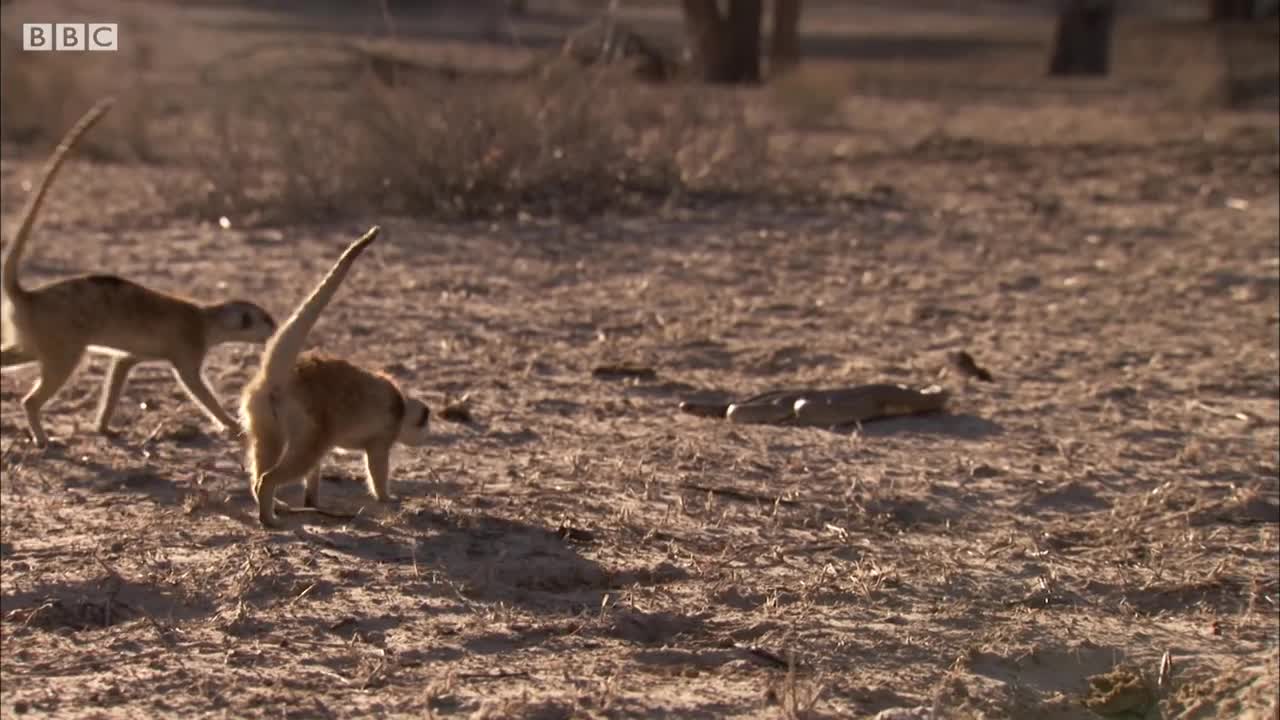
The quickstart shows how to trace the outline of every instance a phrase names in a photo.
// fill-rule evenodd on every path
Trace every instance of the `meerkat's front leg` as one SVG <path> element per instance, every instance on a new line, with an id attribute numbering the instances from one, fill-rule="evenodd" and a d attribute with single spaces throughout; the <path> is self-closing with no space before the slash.
<path id="1" fill-rule="evenodd" d="M 105 434 L 109 432 L 109 423 L 131 370 L 141 362 L 136 356 L 114 356 L 108 370 L 96 417 L 96 428 L 98 432 Z"/>
<path id="2" fill-rule="evenodd" d="M 394 502 L 397 498 L 389 492 L 390 456 L 393 442 L 387 441 L 370 445 L 365 452 L 368 488 L 379 502 Z"/>
<path id="3" fill-rule="evenodd" d="M 188 393 L 206 412 L 210 419 L 220 426 L 223 431 L 238 433 L 240 429 L 240 425 L 220 404 L 208 386 L 203 376 L 200 362 L 189 362 L 173 363 L 175 377 Z"/>

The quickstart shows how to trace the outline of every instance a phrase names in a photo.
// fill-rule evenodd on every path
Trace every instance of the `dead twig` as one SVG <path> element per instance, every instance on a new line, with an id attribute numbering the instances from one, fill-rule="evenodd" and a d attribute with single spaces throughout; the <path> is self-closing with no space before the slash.
<path id="1" fill-rule="evenodd" d="M 709 486 L 697 483 L 686 482 L 679 484 L 681 488 L 720 495 L 728 498 L 745 502 L 762 503 L 770 505 L 778 504 L 791 506 L 800 504 L 798 502 L 781 496 L 772 497 L 761 494 L 724 487 Z"/>
<path id="2" fill-rule="evenodd" d="M 657 378 L 657 373 L 653 368 L 626 364 L 609 364 L 595 367 L 592 371 L 593 378 L 602 379 L 617 379 L 634 378 L 646 380 L 651 380 Z"/>
<path id="3" fill-rule="evenodd" d="M 1196 410 L 1200 410 L 1219 417 L 1235 419 L 1252 424 L 1260 422 L 1260 419 L 1255 415 L 1246 411 L 1232 411 L 1216 408 L 1200 400 L 1189 400 L 1187 404 L 1188 409 Z"/>
<path id="4" fill-rule="evenodd" d="M 490 681 L 513 678 L 527 678 L 531 676 L 527 671 L 500 671 L 491 673 L 461 673 L 456 676 L 460 679 L 464 679 L 482 681 Z"/>

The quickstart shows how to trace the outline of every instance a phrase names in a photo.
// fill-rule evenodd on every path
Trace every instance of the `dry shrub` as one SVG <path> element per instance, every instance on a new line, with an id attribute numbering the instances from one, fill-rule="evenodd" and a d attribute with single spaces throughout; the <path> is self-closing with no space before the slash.
<path id="1" fill-rule="evenodd" d="M 479 74 L 420 66 L 388 87 L 371 69 L 350 60 L 361 51 L 270 46 L 219 61 L 195 79 L 166 75 L 144 43 L 110 57 L 111 65 L 88 66 L 75 54 L 25 53 L 4 37 L 0 123 L 5 140 L 47 150 L 76 118 L 104 94 L 116 95 L 118 105 L 81 147 L 96 160 L 157 162 L 177 169 L 161 188 L 175 214 L 233 218 L 237 224 L 310 222 L 390 213 L 455 218 L 531 215 L 581 218 L 599 213 L 648 211 L 663 205 L 733 197 L 803 200 L 825 197 L 794 163 L 770 163 L 768 130 L 747 118 L 747 101 L 735 91 L 691 85 L 646 86 L 616 68 L 584 69 L 572 63 L 552 62 L 529 74 Z"/>
<path id="2" fill-rule="evenodd" d="M 849 79 L 841 73 L 826 69 L 809 69 L 800 67 L 778 77 L 770 83 L 771 96 L 775 105 L 793 126 L 809 129 L 820 129 L 828 127 L 838 127 L 841 123 L 841 107 L 848 94 Z"/>
<path id="3" fill-rule="evenodd" d="M 21 51 L 21 40 L 3 32 L 0 36 L 0 96 L 5 100 L 0 105 L 0 137 L 9 142 L 26 143 L 55 140 L 57 131 L 50 128 L 69 125 L 84 109 L 77 109 L 76 104 L 81 95 L 73 66 L 61 56 L 50 53 L 30 53 Z"/>
<path id="4" fill-rule="evenodd" d="M 816 678 L 804 677 L 798 674 L 794 659 L 789 659 L 787 672 L 784 677 L 772 683 L 766 692 L 766 701 L 779 706 L 783 718 L 787 720 L 802 720 L 812 716 L 814 709 L 827 687 Z"/>
<path id="5" fill-rule="evenodd" d="M 152 65 L 152 50 L 146 43 L 133 43 L 128 52 L 112 53 L 104 61 L 98 53 L 91 62 L 81 53 L 23 52 L 21 40 L 7 33 L 0 33 L 0 98 L 0 140 L 48 151 L 58 142 L 64 132 L 96 101 L 107 95 L 117 96 L 117 104 L 98 129 L 81 142 L 81 151 L 95 160 L 156 162 L 165 159 L 154 143 L 156 127 L 162 119 L 156 89 L 144 80 Z"/>
<path id="6" fill-rule="evenodd" d="M 221 93 L 210 115 L 209 132 L 194 150 L 204 189 L 192 199 L 199 213 L 281 221 L 384 212 L 470 218 L 526 212 L 570 217 L 651 207 L 680 194 L 764 191 L 770 182 L 762 170 L 768 149 L 765 131 L 748 126 L 740 104 L 730 95 L 718 97 L 689 89 L 648 89 L 608 72 L 561 69 L 522 79 L 425 78 L 391 89 L 370 76 L 345 90 L 289 89 L 276 84 L 241 85 L 236 93 Z"/>

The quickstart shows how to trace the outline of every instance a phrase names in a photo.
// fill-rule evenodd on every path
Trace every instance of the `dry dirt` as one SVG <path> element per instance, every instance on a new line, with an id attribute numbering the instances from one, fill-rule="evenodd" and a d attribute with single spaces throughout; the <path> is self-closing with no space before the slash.
<path id="1" fill-rule="evenodd" d="M 94 359 L 45 411 L 46 428 L 61 442 L 43 451 L 26 442 L 19 399 L 34 377 L 30 368 L 3 375 L 0 617 L 3 717 L 867 717 L 898 707 L 885 717 L 1276 717 L 1280 527 L 1280 217 L 1276 112 L 1272 108 L 1221 110 L 1185 96 L 1186 76 L 1155 68 L 1094 83 L 1040 81 L 1048 19 L 1019 19 L 1034 34 L 995 59 L 983 53 L 950 63 L 904 50 L 891 59 L 817 58 L 807 82 L 842 88 L 832 115 L 777 142 L 875 201 L 799 208 L 746 202 L 568 224 L 541 218 L 466 224 L 380 216 L 318 226 L 240 228 L 165 216 L 155 205 L 163 168 L 74 161 L 56 188 L 24 269 L 28 284 L 101 269 L 202 298 L 247 294 L 283 317 L 352 237 L 376 220 L 388 233 L 363 258 L 313 336 L 313 343 L 387 371 L 436 409 L 470 392 L 477 426 L 440 422 L 433 446 L 396 451 L 393 507 L 364 496 L 357 456 L 328 462 L 322 497 L 357 520 L 289 516 L 289 530 L 266 533 L 255 524 L 238 446 L 215 435 L 162 367 L 136 371 L 110 439 L 93 434 L 91 417 L 104 363 Z M 956 395 L 950 413 L 835 430 L 734 426 L 677 414 L 682 397 L 879 381 L 944 384 Z M 840 19 L 893 40 L 928 21 L 964 37 L 1006 38 L 1011 21 L 993 14 L 894 16 L 872 8 Z M 6 145 L 2 188 L 7 236 L 42 155 Z M 256 362 L 255 348 L 225 347 L 211 356 L 207 373 L 228 408 Z M 946 353 L 965 348 L 996 376 L 990 385 L 942 373 Z M 651 366 L 653 380 L 597 380 L 590 370 L 607 361 Z M 744 93 L 769 109 L 785 91 Z M 1199 78 L 1222 70 L 1209 58 Z"/>

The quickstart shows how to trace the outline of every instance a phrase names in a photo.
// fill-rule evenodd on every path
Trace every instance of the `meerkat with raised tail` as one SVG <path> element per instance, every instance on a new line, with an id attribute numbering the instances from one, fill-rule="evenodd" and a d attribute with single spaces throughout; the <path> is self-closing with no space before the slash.
<path id="1" fill-rule="evenodd" d="M 320 283 L 268 341 L 256 376 L 244 389 L 241 400 L 241 421 L 249 441 L 248 456 L 252 491 L 263 527 L 278 527 L 275 509 L 277 491 L 281 486 L 305 479 L 304 505 L 315 509 L 318 498 L 319 463 L 332 448 L 364 451 L 369 492 L 381 503 L 395 500 L 389 490 L 390 454 L 394 444 L 420 445 L 428 441 L 429 409 L 424 403 L 406 396 L 391 378 L 315 351 L 301 352 L 308 334 L 363 250 L 378 236 L 380 228 L 375 226 L 348 247 Z"/>
<path id="2" fill-rule="evenodd" d="M 77 142 L 113 106 L 113 97 L 99 101 L 67 132 L 47 162 L 42 179 L 27 204 L 19 226 L 4 255 L 0 284 L 5 299 L 3 345 L 0 349 L 0 367 L 9 368 L 34 363 L 39 365 L 39 377 L 22 402 L 32 440 L 40 447 L 49 443 L 41 422 L 41 409 L 67 383 L 88 350 L 114 356 L 102 390 L 96 421 L 97 430 L 105 433 L 130 371 L 142 361 L 167 360 L 184 389 L 223 430 L 239 432 L 234 417 L 221 406 L 204 379 L 202 368 L 208 350 L 216 345 L 231 342 L 263 343 L 276 328 L 271 315 L 254 303 L 238 300 L 207 305 L 153 290 L 114 275 L 92 274 L 55 281 L 32 290 L 21 286 L 19 267 L 38 213 L 58 171 Z"/>

